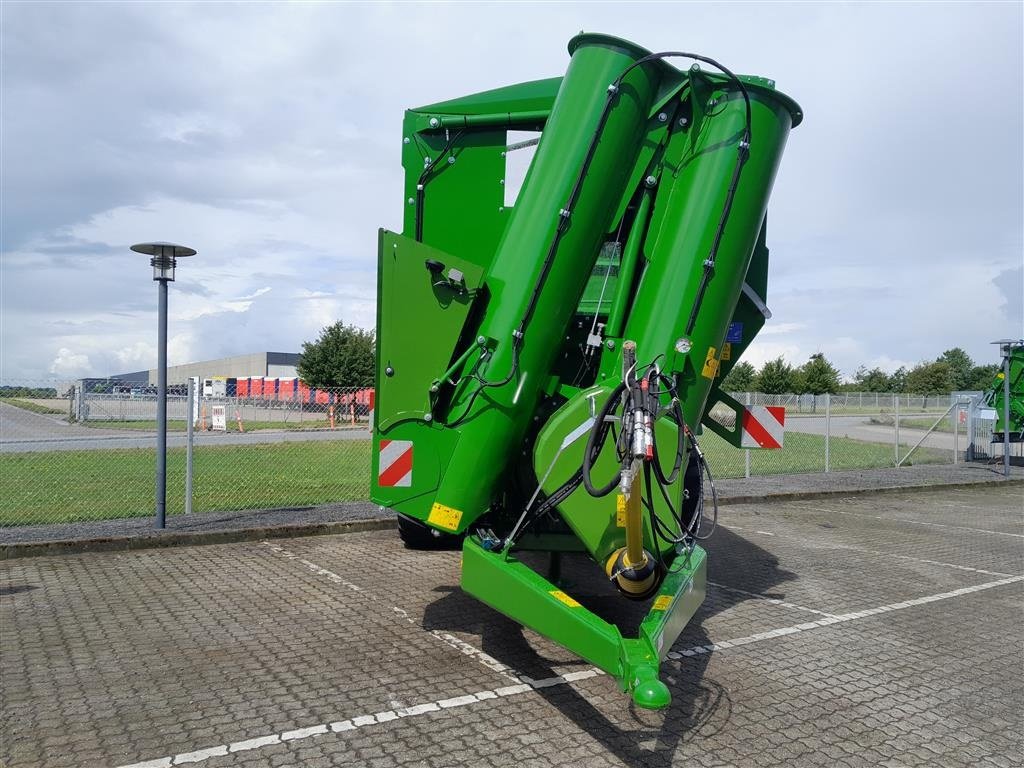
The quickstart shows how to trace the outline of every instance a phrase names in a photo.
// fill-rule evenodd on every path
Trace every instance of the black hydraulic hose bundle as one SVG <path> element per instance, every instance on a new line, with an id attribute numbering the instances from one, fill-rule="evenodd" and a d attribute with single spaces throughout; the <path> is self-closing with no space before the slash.
<path id="1" fill-rule="evenodd" d="M 652 365 L 645 376 L 648 386 L 642 390 L 635 376 L 630 375 L 634 385 L 631 389 L 626 382 L 620 383 L 609 395 L 589 432 L 581 469 L 574 475 L 575 485 L 582 483 L 590 495 L 600 497 L 610 494 L 621 482 L 621 468 L 605 485 L 595 485 L 591 472 L 602 450 L 614 423 L 614 413 L 621 404 L 623 411 L 616 448 L 620 462 L 628 455 L 633 416 L 631 408 L 639 392 L 646 399 L 645 408 L 657 416 L 660 410 L 660 395 L 667 394 L 672 398 L 667 413 L 677 426 L 678 439 L 671 470 L 666 474 L 660 460 L 656 430 L 652 429 L 651 439 L 652 455 L 644 464 L 644 493 L 641 498 L 650 515 L 653 532 L 663 541 L 670 544 L 688 546 L 694 542 L 708 539 L 717 525 L 717 493 L 712 474 L 705 457 L 683 417 L 675 382 Z M 689 467 L 691 462 L 697 462 L 697 489 L 690 489 L 683 480 L 677 509 L 665 489 L 677 480 L 684 466 Z M 654 511 L 652 475 L 667 508 L 678 527 L 678 533 L 673 534 Z M 706 475 L 710 486 L 714 513 L 712 527 L 708 533 L 701 534 L 704 509 L 704 479 Z M 696 506 L 690 519 L 684 519 L 684 508 L 691 490 L 697 493 Z M 663 389 L 652 388 L 651 383 L 662 385 Z M 686 450 L 687 437 L 690 442 L 690 452 Z M 621 444 L 624 439 L 627 443 L 624 451 Z"/>

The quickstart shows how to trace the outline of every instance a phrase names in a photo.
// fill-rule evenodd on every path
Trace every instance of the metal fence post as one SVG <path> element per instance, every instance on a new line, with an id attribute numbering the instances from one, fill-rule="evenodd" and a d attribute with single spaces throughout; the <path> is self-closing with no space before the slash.
<path id="1" fill-rule="evenodd" d="M 750 450 L 748 447 L 744 452 L 745 472 L 744 477 L 749 479 L 751 475 L 750 470 Z M 746 405 L 749 407 L 751 403 L 751 396 L 749 392 L 746 395 Z"/>
<path id="2" fill-rule="evenodd" d="M 1003 459 L 1004 475 L 1009 477 L 1010 473 L 1010 392 L 1010 358 L 1011 346 L 1008 344 L 1002 348 L 1004 358 L 1003 361 L 1003 418 Z"/>
<path id="3" fill-rule="evenodd" d="M 954 410 L 953 429 L 953 463 L 955 466 L 958 462 L 959 423 L 959 418 L 961 410 L 961 400 L 959 396 L 956 399 L 956 406 Z"/>
<path id="4" fill-rule="evenodd" d="M 898 393 L 894 397 L 895 406 L 894 407 L 894 465 L 898 467 L 899 463 L 899 408 L 900 402 Z"/>
<path id="5" fill-rule="evenodd" d="M 825 474 L 830 472 L 830 425 L 831 394 L 826 392 L 825 397 Z"/>
<path id="6" fill-rule="evenodd" d="M 186 464 L 184 510 L 184 514 L 191 514 L 192 510 L 193 482 L 193 443 L 195 412 L 194 407 L 195 385 L 194 380 L 190 375 L 188 379 L 186 417 L 186 429 L 187 433 L 186 448 Z"/>

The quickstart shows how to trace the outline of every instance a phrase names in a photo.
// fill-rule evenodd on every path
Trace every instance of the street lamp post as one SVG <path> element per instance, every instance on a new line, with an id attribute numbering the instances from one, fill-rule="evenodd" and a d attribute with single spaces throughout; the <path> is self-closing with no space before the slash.
<path id="1" fill-rule="evenodd" d="M 175 280 L 176 258 L 196 255 L 196 250 L 169 242 L 151 242 L 132 245 L 131 251 L 151 256 L 150 262 L 153 269 L 153 280 L 158 282 L 158 382 L 157 405 L 156 486 L 155 494 L 156 512 L 156 528 L 163 529 L 166 524 L 166 423 L 167 401 L 167 327 L 168 283 Z"/>

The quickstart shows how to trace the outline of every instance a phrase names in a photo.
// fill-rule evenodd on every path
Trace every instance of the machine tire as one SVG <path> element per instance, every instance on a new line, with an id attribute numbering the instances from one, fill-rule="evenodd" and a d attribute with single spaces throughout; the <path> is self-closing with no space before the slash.
<path id="1" fill-rule="evenodd" d="M 451 550 L 461 548 L 463 536 L 442 533 L 431 528 L 419 521 L 398 513 L 397 520 L 399 537 L 407 549 L 416 550 Z"/>

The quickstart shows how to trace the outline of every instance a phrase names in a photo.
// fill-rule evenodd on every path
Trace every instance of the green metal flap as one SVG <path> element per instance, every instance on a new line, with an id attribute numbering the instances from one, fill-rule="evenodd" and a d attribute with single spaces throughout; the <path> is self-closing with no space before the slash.
<path id="1" fill-rule="evenodd" d="M 378 365 L 376 410 L 377 428 L 382 434 L 397 422 L 409 419 L 422 420 L 430 410 L 430 390 L 432 383 L 443 375 L 457 355 L 457 347 L 472 306 L 481 296 L 482 268 L 465 260 L 392 232 L 381 230 L 379 261 Z"/>

